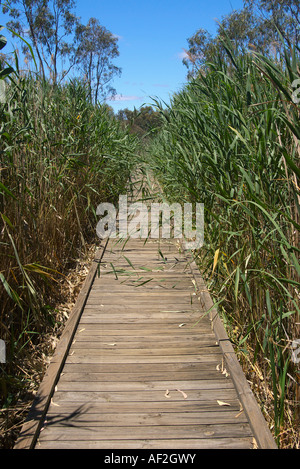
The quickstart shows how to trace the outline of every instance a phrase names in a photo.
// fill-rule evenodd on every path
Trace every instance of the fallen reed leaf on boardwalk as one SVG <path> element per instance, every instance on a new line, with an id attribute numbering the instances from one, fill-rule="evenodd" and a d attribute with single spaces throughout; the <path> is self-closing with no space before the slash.
<path id="1" fill-rule="evenodd" d="M 217 400 L 218 405 L 221 406 L 230 406 L 230 404 L 219 400 Z"/>

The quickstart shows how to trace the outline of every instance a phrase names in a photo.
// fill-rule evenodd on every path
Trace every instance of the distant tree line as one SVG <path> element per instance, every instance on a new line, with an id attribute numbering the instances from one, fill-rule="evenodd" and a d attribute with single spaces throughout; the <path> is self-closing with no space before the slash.
<path id="1" fill-rule="evenodd" d="M 162 125 L 162 121 L 159 112 L 154 110 L 153 106 L 142 106 L 139 110 L 135 109 L 133 111 L 128 109 L 127 108 L 119 111 L 116 115 L 117 119 L 130 128 L 131 133 L 134 133 L 141 137 L 152 135 L 157 132 L 161 125 Z"/>

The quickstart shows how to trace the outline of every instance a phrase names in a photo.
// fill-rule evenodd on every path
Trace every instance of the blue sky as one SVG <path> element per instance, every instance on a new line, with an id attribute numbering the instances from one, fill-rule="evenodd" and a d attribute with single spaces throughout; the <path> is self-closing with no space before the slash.
<path id="1" fill-rule="evenodd" d="M 114 86 L 117 91 L 117 100 L 108 102 L 115 111 L 126 108 L 131 109 L 138 108 L 142 105 L 151 103 L 151 97 L 156 97 L 163 101 L 168 102 L 173 93 L 179 91 L 186 81 L 187 68 L 182 64 L 182 55 L 187 47 L 187 39 L 191 36 L 200 28 L 205 28 L 214 35 L 216 28 L 216 20 L 236 9 L 242 8 L 243 0 L 143 0 L 139 1 L 135 0 L 77 0 L 77 13 L 85 23 L 92 16 L 100 20 L 101 24 L 118 37 L 120 56 L 114 63 L 122 69 L 122 77 L 114 79 Z"/>
<path id="2" fill-rule="evenodd" d="M 244 5 L 242 0 L 139 0 L 77 0 L 77 12 L 84 24 L 91 17 L 96 17 L 100 23 L 119 38 L 119 48 L 120 56 L 114 63 L 122 69 L 122 76 L 114 80 L 114 86 L 118 94 L 117 100 L 108 102 L 115 111 L 126 108 L 132 109 L 151 102 L 151 97 L 156 97 L 169 103 L 169 97 L 175 92 L 180 90 L 186 81 L 187 68 L 182 64 L 182 55 L 187 47 L 187 39 L 191 36 L 200 28 L 208 29 L 213 35 L 216 29 L 216 20 L 229 13 L 234 9 L 239 9 Z"/>
<path id="3" fill-rule="evenodd" d="M 240 9 L 243 5 L 243 0 L 139 0 L 77 0 L 76 14 L 81 17 L 81 21 L 86 24 L 90 17 L 94 17 L 113 34 L 117 36 L 120 56 L 113 62 L 123 70 L 120 78 L 115 78 L 113 84 L 117 92 L 116 101 L 108 101 L 116 113 L 119 109 L 139 107 L 144 104 L 151 104 L 151 97 L 158 98 L 163 101 L 168 102 L 173 93 L 179 91 L 183 86 L 186 80 L 187 69 L 182 63 L 182 56 L 187 46 L 187 39 L 195 33 L 198 29 L 203 28 L 214 34 L 216 30 L 216 20 L 236 9 Z M 5 21 L 9 19 L 5 14 Z"/>

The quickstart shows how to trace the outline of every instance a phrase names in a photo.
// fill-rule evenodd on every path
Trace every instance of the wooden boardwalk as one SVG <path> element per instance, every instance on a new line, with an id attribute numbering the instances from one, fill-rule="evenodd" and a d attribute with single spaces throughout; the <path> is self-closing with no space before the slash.
<path id="1" fill-rule="evenodd" d="M 195 263 L 174 242 L 149 240 L 146 244 L 140 239 L 131 239 L 125 244 L 112 240 L 97 255 L 77 303 L 67 325 L 15 448 L 56 449 L 118 449 L 255 448 L 277 448 L 239 365 L 219 317 L 213 309 L 207 314 L 212 305 L 210 297 Z"/>

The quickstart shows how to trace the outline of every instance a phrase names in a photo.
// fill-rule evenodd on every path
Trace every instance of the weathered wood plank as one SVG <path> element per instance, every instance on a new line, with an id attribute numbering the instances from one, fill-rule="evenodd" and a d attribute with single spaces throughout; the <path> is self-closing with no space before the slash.
<path id="1" fill-rule="evenodd" d="M 143 425 L 151 426 L 166 425 L 170 425 L 170 412 L 128 412 L 124 413 L 120 412 L 116 413 L 111 412 L 107 413 L 102 412 L 100 413 L 86 413 L 82 414 L 78 413 L 72 420 L 73 427 L 81 427 L 81 425 L 101 426 L 118 427 L 122 424 L 128 427 Z M 211 425 L 220 424 L 226 424 L 247 423 L 248 421 L 244 413 L 233 410 L 222 412 L 209 411 L 205 410 L 201 412 L 196 410 L 188 412 L 172 412 L 172 425 L 176 426 L 189 425 L 205 425 L 209 422 Z M 52 414 L 47 417 L 47 425 L 64 426 L 70 419 L 70 413 L 63 414 L 59 413 L 56 415 Z"/>
<path id="2" fill-rule="evenodd" d="M 73 382 L 92 382 L 94 381 L 103 383 L 104 385 L 109 382 L 114 381 L 131 382 L 135 380 L 140 381 L 152 380 L 155 381 L 165 380 L 171 382 L 174 380 L 174 373 L 160 372 L 147 369 L 149 370 L 142 372 L 134 372 L 134 371 L 123 373 L 113 372 L 115 373 L 109 373 L 77 372 L 73 372 L 70 370 L 66 373 L 62 373 L 60 379 L 60 383 Z M 200 375 L 202 380 L 209 380 L 218 382 L 221 372 L 219 371 L 212 371 L 210 365 L 209 368 L 200 372 L 201 374 L 197 371 L 190 370 L 186 372 L 182 371 L 176 372 L 176 382 L 185 381 L 189 379 L 199 380 Z"/>
<path id="3" fill-rule="evenodd" d="M 121 346 L 128 346 L 133 343 L 142 345 L 146 348 L 152 347 L 153 343 L 164 345 L 165 344 L 178 344 L 179 341 L 183 345 L 189 344 L 192 345 L 212 344 L 213 343 L 217 344 L 214 334 L 209 332 L 203 333 L 199 336 L 198 334 L 167 334 L 169 335 L 151 333 L 142 331 L 140 335 L 124 336 L 124 331 L 122 335 L 117 335 L 114 331 L 94 330 L 94 334 L 93 334 L 85 329 L 81 333 L 77 335 L 73 343 L 75 343 L 79 346 L 85 346 L 83 342 L 89 341 L 91 345 L 95 343 L 101 345 L 106 345 L 112 343 L 116 343 L 111 339 L 115 337 L 117 340 L 117 344 Z M 109 340 L 105 339 L 109 336 Z"/>
<path id="4" fill-rule="evenodd" d="M 155 363 L 155 367 L 142 363 L 136 363 L 122 364 L 121 368 L 118 363 L 116 364 L 112 363 L 80 364 L 73 364 L 68 361 L 66 361 L 63 372 L 64 374 L 75 371 L 75 368 L 78 372 L 85 373 L 128 373 L 132 372 L 141 373 L 151 373 L 155 372 L 168 373 L 166 372 L 174 373 L 174 376 L 181 372 L 189 372 L 191 371 L 198 372 L 200 377 L 205 373 L 209 371 L 215 372 L 217 370 L 208 363 L 178 362 L 162 363 L 161 362 Z"/>
<path id="5" fill-rule="evenodd" d="M 81 426 L 79 428 L 66 425 L 62 426 L 49 425 L 45 427 L 47 431 L 43 431 L 40 436 L 40 442 L 47 441 L 64 441 L 67 433 L 69 441 L 76 440 L 84 441 L 95 440 L 102 440 L 106 441 L 119 440 L 130 440 L 159 439 L 164 435 L 171 439 L 182 439 L 186 438 L 205 439 L 232 438 L 237 438 L 241 435 L 251 437 L 251 432 L 248 425 L 243 423 L 237 423 L 229 425 L 225 424 L 205 425 L 188 425 L 178 426 L 174 425 L 154 426 L 144 426 L 140 425 L 138 428 L 134 426 L 127 427 L 125 426 L 111 427 L 107 426 Z"/>
<path id="6" fill-rule="evenodd" d="M 162 326 L 162 318 L 165 324 L 172 326 L 176 328 L 184 327 L 186 324 L 191 326 L 196 326 L 199 319 L 198 315 L 193 318 L 189 317 L 188 314 L 180 317 L 178 314 L 174 317 L 167 316 L 163 317 L 163 313 L 157 312 L 156 316 L 154 311 L 140 314 L 137 310 L 135 316 L 131 310 L 123 313 L 109 313 L 108 310 L 106 315 L 96 314 L 87 309 L 85 316 L 82 319 L 81 323 L 84 327 L 87 324 L 97 324 L 101 325 L 112 324 L 117 324 L 119 329 L 122 324 L 139 325 L 143 325 L 146 327 L 152 327 L 152 325 L 156 327 Z M 184 326 L 180 325 L 184 323 Z"/>
<path id="7" fill-rule="evenodd" d="M 87 402 L 91 403 L 98 402 L 134 402 L 157 402 L 164 401 L 168 398 L 165 397 L 166 390 L 146 390 L 142 392 L 130 391 L 94 391 L 60 391 L 58 388 L 53 397 L 53 401 L 57 404 L 62 405 L 63 402 L 74 402 L 78 403 Z M 215 390 L 215 389 L 207 391 L 208 390 L 188 390 L 188 400 L 191 401 L 222 401 L 220 402 L 234 401 L 238 402 L 235 389 L 221 389 Z M 181 403 L 186 400 L 180 392 L 175 391 L 170 398 L 173 402 L 177 401 Z"/>
<path id="8" fill-rule="evenodd" d="M 156 346 L 149 347 L 137 346 L 134 343 L 134 347 L 121 347 L 114 343 L 101 346 L 97 343 L 93 347 L 91 343 L 80 347 L 78 347 L 78 342 L 71 347 L 70 355 L 83 355 L 106 356 L 109 354 L 120 355 L 120 354 L 128 356 L 135 355 L 144 355 L 151 356 L 167 354 L 168 355 L 182 355 L 195 354 L 195 349 L 199 351 L 199 353 L 212 354 L 216 351 L 219 351 L 218 345 L 209 344 L 200 346 L 192 345 L 183 346 L 179 348 L 172 344 L 167 348 L 164 343 L 160 348 L 158 343 Z M 82 345 L 86 343 L 81 343 Z"/>
<path id="9" fill-rule="evenodd" d="M 231 406 L 219 406 L 216 400 L 206 401 L 186 401 L 188 400 L 174 401 L 166 398 L 164 401 L 154 402 L 156 401 L 147 401 L 147 405 L 144 401 L 131 402 L 133 401 L 115 402 L 104 401 L 98 402 L 82 402 L 64 401 L 63 406 L 59 405 L 53 400 L 49 407 L 48 415 L 61 415 L 61 413 L 67 413 L 69 416 L 69 420 L 76 419 L 78 415 L 97 414 L 102 414 L 109 413 L 114 414 L 125 413 L 130 414 L 134 412 L 145 412 L 145 408 L 148 413 L 160 413 L 162 412 L 171 414 L 175 412 L 208 412 L 227 413 L 228 409 L 232 410 L 237 416 L 241 411 L 241 406 L 238 400 L 228 399 L 226 402 Z"/>
<path id="10" fill-rule="evenodd" d="M 219 316 L 214 306 L 211 298 L 208 292 L 204 287 L 203 279 L 202 279 L 194 261 L 190 265 L 192 273 L 201 293 L 202 303 L 205 309 L 210 312 L 210 317 L 212 321 L 215 334 L 226 361 L 226 364 L 233 380 L 236 390 L 238 396 L 248 417 L 249 422 L 258 445 L 262 449 L 276 449 L 277 446 L 252 392 L 235 354 L 234 350 Z"/>
<path id="11" fill-rule="evenodd" d="M 72 350 L 85 349 L 101 349 L 111 350 L 112 347 L 116 347 L 118 350 L 137 349 L 142 349 L 144 350 L 156 348 L 161 349 L 177 348 L 179 337 L 175 340 L 161 339 L 158 335 L 156 341 L 149 338 L 147 341 L 144 335 L 141 341 L 141 338 L 132 337 L 131 341 L 126 340 L 125 343 L 124 337 L 116 342 L 108 341 L 102 336 L 98 337 L 93 336 L 90 340 L 86 340 L 76 339 L 72 345 Z M 210 338 L 198 340 L 193 335 L 191 338 L 183 339 L 180 343 L 182 347 L 187 347 L 195 351 L 195 347 L 203 348 L 204 347 L 216 347 L 218 344 L 213 344 Z"/>
<path id="12" fill-rule="evenodd" d="M 222 357 L 222 353 L 211 355 L 200 355 L 195 353 L 194 355 L 192 354 L 181 356 L 172 355 L 170 356 L 162 356 L 164 357 L 156 356 L 150 357 L 146 355 L 139 355 L 138 357 L 132 356 L 123 356 L 119 357 L 107 356 L 104 357 L 100 355 L 100 356 L 70 356 L 68 358 L 68 363 L 85 364 L 95 364 L 99 363 L 104 364 L 104 363 L 124 365 L 124 364 L 133 363 L 139 364 L 144 363 L 155 365 L 159 363 L 166 363 L 170 364 L 175 363 L 209 363 L 215 365 L 219 363 Z"/>
<path id="13" fill-rule="evenodd" d="M 116 335 L 121 337 L 130 338 L 128 337 L 136 338 L 143 337 L 147 338 L 148 336 L 157 335 L 161 337 L 169 337 L 176 336 L 185 337 L 183 336 L 195 337 L 198 333 L 198 338 L 201 337 L 202 333 L 207 334 L 211 334 L 211 325 L 202 326 L 200 331 L 194 327 L 194 323 L 189 324 L 185 323 L 183 327 L 178 327 L 178 322 L 166 323 L 164 324 L 164 328 L 161 327 L 161 323 L 147 324 L 146 325 L 122 323 L 122 326 L 115 322 L 114 323 L 98 324 L 80 324 L 75 340 L 83 334 L 100 335 L 103 337 L 107 336 Z M 212 340 L 216 341 L 215 335 L 213 333 Z"/>
<path id="14" fill-rule="evenodd" d="M 179 389 L 187 393 L 188 390 L 205 390 L 234 389 L 234 386 L 231 380 L 199 380 L 199 379 L 179 381 L 172 379 L 168 380 L 136 381 L 111 381 L 107 382 L 91 381 L 66 381 L 60 380 L 57 391 L 72 392 L 80 391 L 84 392 L 119 391 L 134 391 L 157 390 L 166 392 L 167 388 L 170 392 L 169 398 L 171 399 L 177 393 Z"/>

